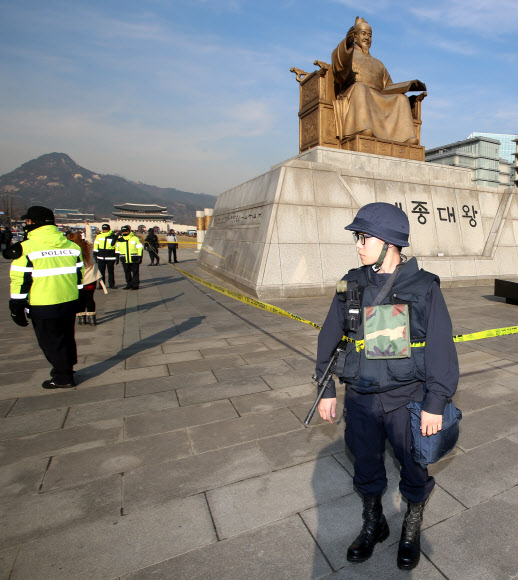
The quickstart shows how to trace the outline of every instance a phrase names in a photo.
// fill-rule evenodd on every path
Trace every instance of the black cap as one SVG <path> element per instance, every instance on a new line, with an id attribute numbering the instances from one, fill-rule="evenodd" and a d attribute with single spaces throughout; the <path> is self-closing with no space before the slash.
<path id="1" fill-rule="evenodd" d="M 105 230 L 104 229 L 110 230 L 110 225 L 106 223 L 104 224 L 102 224 L 101 229 Z"/>
<path id="2" fill-rule="evenodd" d="M 55 225 L 54 214 L 50 209 L 43 206 L 32 206 L 28 209 L 27 213 L 21 216 L 21 220 L 26 220 L 30 219 L 34 224 L 39 225 Z"/>
<path id="3" fill-rule="evenodd" d="M 120 231 L 123 232 L 129 232 L 131 231 L 131 227 L 129 225 L 126 225 L 122 226 Z"/>

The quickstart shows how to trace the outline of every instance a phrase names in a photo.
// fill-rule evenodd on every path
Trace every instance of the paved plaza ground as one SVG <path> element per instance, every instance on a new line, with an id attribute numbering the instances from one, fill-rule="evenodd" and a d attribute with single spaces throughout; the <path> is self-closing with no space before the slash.
<path id="1" fill-rule="evenodd" d="M 352 462 L 343 445 L 343 421 L 331 426 L 315 418 L 308 429 L 302 423 L 316 392 L 311 382 L 318 334 L 312 327 L 255 309 L 191 282 L 169 266 L 149 267 L 145 256 L 140 291 L 96 292 L 98 327 L 77 327 L 78 360 L 76 390 L 44 391 L 40 383 L 48 377 L 49 366 L 37 346 L 32 328 L 19 328 L 11 322 L 7 305 L 9 263 L 0 258 L 0 284 L 3 303 L 0 309 L 0 580 L 123 579 L 225 580 L 396 579 L 507 580 L 518 577 L 518 335 L 458 344 L 462 376 L 455 400 L 464 413 L 459 443 L 452 455 L 432 467 L 437 484 L 425 513 L 421 564 L 412 572 L 399 572 L 394 561 L 405 507 L 397 490 L 398 467 L 387 451 L 389 485 L 383 501 L 392 534 L 364 565 L 346 563 L 346 547 L 359 531 L 361 503 L 352 486 Z M 457 334 L 518 324 L 518 308 L 493 297 L 491 287 L 447 288 L 444 292 Z M 321 325 L 331 298 L 304 298 L 273 302 Z M 180 267 L 214 281 L 197 266 L 193 249 L 180 251 Z M 116 280 L 120 288 L 124 277 L 119 265 Z"/>

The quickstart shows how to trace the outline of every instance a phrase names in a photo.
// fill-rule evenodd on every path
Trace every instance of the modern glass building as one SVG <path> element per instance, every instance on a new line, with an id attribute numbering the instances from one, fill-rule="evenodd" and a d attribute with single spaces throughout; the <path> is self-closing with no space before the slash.
<path id="1" fill-rule="evenodd" d="M 499 153 L 500 157 L 512 164 L 514 163 L 514 154 L 516 149 L 516 145 L 514 141 L 518 136 L 513 134 L 497 134 L 491 133 L 473 132 L 469 135 L 468 139 L 476 137 L 488 137 L 488 138 L 500 141 Z"/>
<path id="2" fill-rule="evenodd" d="M 425 155 L 425 161 L 429 162 L 468 168 L 472 169 L 474 184 L 486 187 L 510 187 L 513 182 L 512 176 L 513 170 L 514 158 L 511 154 L 511 163 L 500 156 L 500 140 L 484 136 L 477 136 L 461 141 L 426 150 Z M 515 143 L 511 142 L 513 146 L 513 152 L 515 152 Z"/>

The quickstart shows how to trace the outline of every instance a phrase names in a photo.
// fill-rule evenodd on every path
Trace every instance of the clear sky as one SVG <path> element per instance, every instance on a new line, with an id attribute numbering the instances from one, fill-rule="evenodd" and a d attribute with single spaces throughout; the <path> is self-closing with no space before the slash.
<path id="1" fill-rule="evenodd" d="M 88 0 L 0 0 L 0 175 L 46 152 L 63 152 L 92 171 L 117 174 L 132 180 L 194 192 L 217 194 L 252 178 L 298 153 L 298 85 L 290 67 L 313 71 L 315 58 L 329 63 L 332 51 L 359 15 L 367 19 L 373 28 L 372 55 L 382 60 L 395 82 L 417 78 L 427 83 L 428 95 L 423 104 L 422 144 L 429 147 L 464 139 L 473 131 L 518 134 L 518 0 L 314 0 Z"/>

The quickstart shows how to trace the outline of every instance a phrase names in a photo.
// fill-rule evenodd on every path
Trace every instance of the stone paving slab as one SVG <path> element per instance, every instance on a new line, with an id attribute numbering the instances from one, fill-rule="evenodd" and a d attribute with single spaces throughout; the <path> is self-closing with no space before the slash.
<path id="1" fill-rule="evenodd" d="M 311 381 L 311 377 L 314 372 L 308 374 L 306 370 L 296 371 L 292 369 L 290 372 L 270 373 L 262 374 L 261 377 L 272 389 L 282 389 L 286 387 L 295 386 L 305 384 Z"/>
<path id="2" fill-rule="evenodd" d="M 58 533 L 81 524 L 89 523 L 106 516 L 111 516 L 115 518 L 120 515 L 121 507 L 121 475 L 116 475 L 109 478 L 79 486 L 69 490 L 31 495 L 0 503 L 0 518 L 2 522 L 2 534 L 0 538 L 0 549 L 6 548 L 35 540 L 50 534 Z M 32 517 L 37 512 L 38 518 Z"/>
<path id="3" fill-rule="evenodd" d="M 518 387 L 518 375 L 487 363 L 488 364 L 482 364 L 477 367 L 473 366 L 468 370 L 461 374 L 459 385 L 459 389 L 469 388 L 474 385 L 480 384 L 484 385 L 490 382 L 498 382 L 508 386 Z"/>
<path id="4" fill-rule="evenodd" d="M 147 395 L 116 400 L 105 401 L 72 406 L 67 416 L 64 428 L 68 428 L 82 424 L 88 423 L 105 419 L 110 419 L 120 417 L 127 417 L 147 412 L 158 411 L 179 406 L 175 391 L 166 391 L 164 392 Z"/>
<path id="5" fill-rule="evenodd" d="M 8 400 L 0 401 L 0 417 L 5 417 L 10 411 L 16 401 L 16 399 L 6 399 Z"/>
<path id="6" fill-rule="evenodd" d="M 459 365 L 461 373 L 474 367 L 478 369 L 481 364 L 489 364 L 493 363 L 502 359 L 504 357 L 495 356 L 490 354 L 484 353 L 477 351 L 473 351 L 468 353 L 458 355 Z"/>
<path id="7" fill-rule="evenodd" d="M 247 394 L 268 391 L 271 389 L 260 377 L 254 377 L 250 379 L 224 382 L 196 387 L 191 386 L 183 389 L 177 389 L 176 393 L 181 406 L 192 405 L 236 396 L 240 397 Z M 241 413 L 238 408 L 238 412 Z"/>
<path id="8" fill-rule="evenodd" d="M 122 473 L 146 465 L 150 465 L 184 457 L 192 454 L 191 447 L 185 431 L 181 430 L 108 445 L 100 449 L 90 449 L 53 458 L 45 477 L 42 489 L 46 491 L 53 489 L 68 487 L 108 476 L 117 473 Z"/>
<path id="9" fill-rule="evenodd" d="M 38 492 L 49 462 L 48 458 L 45 457 L 41 458 L 26 458 L 9 464 L 5 464 L 0 467 L 0 488 L 1 490 L 0 501 L 10 500 L 14 497 L 25 495 Z"/>
<path id="10" fill-rule="evenodd" d="M 208 339 L 187 340 L 189 341 L 182 340 L 166 341 L 161 345 L 161 349 L 165 354 L 172 353 L 180 353 L 186 351 L 217 348 L 225 348 L 229 346 L 229 344 L 226 339 L 212 338 Z"/>
<path id="11" fill-rule="evenodd" d="M 325 457 L 321 459 L 227 486 L 207 492 L 207 497 L 219 538 L 224 539 L 283 518 L 323 502 L 353 492 L 352 479 L 332 457 Z M 227 509 L 232 504 L 232 510 Z"/>
<path id="12" fill-rule="evenodd" d="M 207 370 L 225 369 L 229 367 L 238 367 L 246 364 L 242 357 L 238 354 L 233 355 L 227 355 L 227 356 L 214 359 L 198 360 L 194 362 L 181 362 L 168 364 L 169 374 L 174 375 L 190 373 L 194 371 L 199 372 Z"/>
<path id="13" fill-rule="evenodd" d="M 459 440 L 457 445 L 464 450 L 468 450 L 490 442 L 510 434 L 518 430 L 518 413 L 508 408 L 507 404 L 499 404 L 464 414 L 460 426 L 460 433 Z"/>
<path id="14" fill-rule="evenodd" d="M 445 490 L 465 506 L 471 507 L 485 501 L 509 488 L 518 484 L 518 438 L 515 442 L 509 438 L 503 438 L 476 448 L 461 455 L 446 459 L 429 467 L 430 472 Z"/>
<path id="15" fill-rule="evenodd" d="M 125 512 L 130 512 L 140 508 L 159 504 L 172 499 L 189 496 L 212 489 L 225 486 L 235 482 L 259 476 L 270 472 L 270 467 L 264 456 L 254 442 L 192 456 L 158 465 L 153 465 L 131 471 L 125 474 L 123 480 L 123 504 Z"/>
<path id="16" fill-rule="evenodd" d="M 299 404 L 303 404 L 310 408 L 314 401 L 316 396 L 315 386 L 312 384 L 305 384 L 292 387 L 247 395 L 243 395 L 235 396 L 231 398 L 232 403 L 240 415 L 260 413 L 274 410 L 278 408 L 289 407 Z"/>
<path id="17" fill-rule="evenodd" d="M 6 439 L 47 431 L 56 430 L 61 428 L 64 422 L 68 410 L 59 408 L 47 410 L 38 411 L 17 417 L 8 417 L 0 419 L 0 440 Z"/>
<path id="18" fill-rule="evenodd" d="M 14 563 L 16 558 L 18 554 L 19 548 L 17 547 L 15 548 L 8 549 L 0 552 L 0 580 L 9 580 Z"/>
<path id="19" fill-rule="evenodd" d="M 315 371 L 315 367 L 316 361 L 314 355 L 309 354 L 305 356 L 297 356 L 284 359 L 292 368 L 298 371 L 303 371 L 307 372 L 308 379 Z"/>
<path id="20" fill-rule="evenodd" d="M 166 391 L 169 391 L 189 386 L 196 386 L 212 384 L 217 382 L 216 376 L 209 369 L 208 371 L 196 372 L 174 376 L 167 376 L 145 381 L 142 380 L 126 382 L 125 397 L 131 397 Z"/>
<path id="21" fill-rule="evenodd" d="M 10 580 L 26 580 L 30 578 L 48 578 L 54 580 L 81 580 L 99 578 L 114 578 L 215 542 L 216 537 L 205 498 L 201 495 L 173 501 L 128 515 L 104 519 L 22 545 L 13 570 Z"/>
<path id="22" fill-rule="evenodd" d="M 342 431 L 333 425 L 326 424 L 296 431 L 276 436 L 260 439 L 257 444 L 267 459 L 272 469 L 277 470 L 303 463 L 343 451 L 345 445 Z"/>
<path id="23" fill-rule="evenodd" d="M 126 369 L 134 369 L 142 367 L 147 367 L 171 363 L 180 363 L 188 361 L 195 361 L 203 359 L 202 355 L 199 350 L 194 350 L 190 351 L 186 351 L 179 353 L 158 354 L 152 355 L 136 355 L 126 359 Z M 193 368 L 196 363 L 193 363 Z"/>
<path id="24" fill-rule="evenodd" d="M 267 334 L 257 331 L 257 332 L 248 334 L 243 336 L 232 336 L 227 338 L 226 340 L 228 344 L 237 346 L 238 345 L 244 345 L 259 342 L 266 345 L 270 346 L 270 344 L 280 344 L 284 346 L 280 341 L 282 338 L 280 340 L 276 340 L 277 337 L 283 337 L 281 333 Z"/>
<path id="25" fill-rule="evenodd" d="M 188 433 L 195 453 L 201 453 L 246 442 L 277 434 L 304 428 L 301 424 L 288 409 L 279 409 L 268 413 L 255 414 L 210 424 L 189 428 Z"/>
<path id="26" fill-rule="evenodd" d="M 177 580 L 259 580 L 271 579 L 284 580 L 305 579 L 309 580 L 318 579 L 331 570 L 304 525 L 296 515 L 272 524 L 216 544 L 212 544 L 203 549 L 185 554 L 123 577 L 123 580 L 148 580 L 160 578 L 173 578 Z"/>
<path id="27" fill-rule="evenodd" d="M 127 417 L 125 421 L 125 437 L 128 439 L 166 432 L 209 423 L 218 422 L 218 426 L 224 420 L 237 417 L 237 414 L 234 408 L 228 400 L 223 400 L 184 407 L 169 409 L 152 413 L 147 413 Z"/>
<path id="28" fill-rule="evenodd" d="M 39 396 L 19 398 L 9 414 L 9 417 L 43 410 L 94 402 L 101 402 L 117 399 L 122 399 L 124 396 L 124 384 L 121 383 L 99 387 L 93 387 L 86 389 L 72 389 L 64 392 L 54 391 L 49 392 L 48 395 L 43 394 Z"/>
<path id="29" fill-rule="evenodd" d="M 96 370 L 95 375 L 91 374 L 87 369 L 77 370 L 77 379 L 80 383 L 81 388 L 96 386 L 113 384 L 137 380 L 146 381 L 159 377 L 164 377 L 169 375 L 167 365 L 156 365 L 156 366 L 140 368 L 128 370 L 122 369 L 118 370 L 113 368 L 101 371 L 98 375 Z"/>
<path id="30" fill-rule="evenodd" d="M 30 371 L 42 369 L 48 370 L 49 364 L 45 358 L 40 358 L 32 360 L 25 360 L 23 364 L 23 371 Z M 16 372 L 20 371 L 20 365 L 18 360 L 13 360 L 11 357 L 10 361 L 2 361 L 2 369 L 3 373 Z M 86 357 L 82 357 L 83 359 Z M 78 361 L 79 363 L 79 356 Z"/>
<path id="31" fill-rule="evenodd" d="M 464 580 L 471 578 L 497 580 L 507 580 L 518 576 L 518 553 L 513 535 L 518 517 L 518 488 L 514 487 L 493 498 L 425 531 L 421 543 L 422 550 L 450 580 Z"/>
<path id="32" fill-rule="evenodd" d="M 476 411 L 499 404 L 506 403 L 506 407 L 518 399 L 518 389 L 511 387 L 505 386 L 497 382 L 490 382 L 486 384 L 474 384 L 468 388 L 458 389 L 453 399 L 456 406 L 463 411 L 463 415 L 472 411 Z"/>
<path id="33" fill-rule="evenodd" d="M 265 350 L 257 352 L 242 352 L 241 355 L 248 364 L 258 364 L 274 360 L 292 358 L 298 355 L 305 355 L 309 357 L 310 354 L 307 350 L 300 347 L 292 347 L 288 348 L 280 348 Z"/>
<path id="34" fill-rule="evenodd" d="M 239 345 L 227 345 L 223 347 L 209 348 L 199 349 L 204 359 L 215 358 L 232 354 L 240 354 L 245 358 L 248 354 L 260 352 L 271 352 L 268 346 L 261 342 L 255 342 Z"/>
<path id="35" fill-rule="evenodd" d="M 69 453 L 103 446 L 123 439 L 123 422 L 121 418 L 93 423 L 64 430 L 51 431 L 7 440 L 0 442 L 0 461 L 5 464 L 16 462 L 22 457 L 48 457 L 52 455 Z"/>
<path id="36" fill-rule="evenodd" d="M 267 374 L 289 373 L 293 370 L 287 363 L 282 360 L 275 360 L 277 361 L 268 362 L 261 364 L 248 364 L 244 366 L 229 368 L 211 368 L 219 382 L 247 379 L 256 376 L 261 376 Z M 210 363 L 209 359 L 206 363 Z"/>

